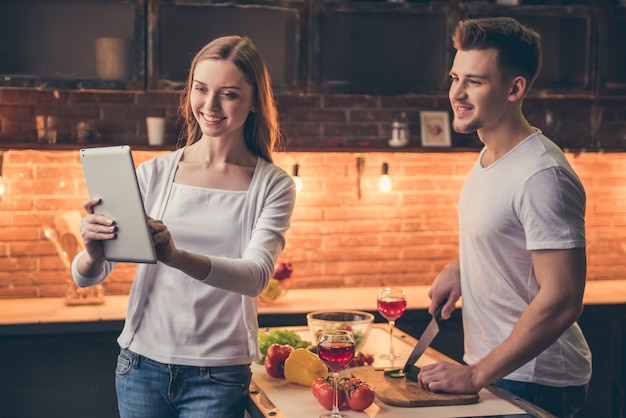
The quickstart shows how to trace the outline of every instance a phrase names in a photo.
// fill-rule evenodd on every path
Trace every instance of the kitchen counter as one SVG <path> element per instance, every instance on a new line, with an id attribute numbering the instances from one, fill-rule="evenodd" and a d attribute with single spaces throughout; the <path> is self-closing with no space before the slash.
<path id="1" fill-rule="evenodd" d="M 4 387 L 0 382 L 0 393 L 6 393 L 11 402 L 4 404 L 1 415 L 14 408 L 15 416 L 24 416 L 25 404 L 30 408 L 28 416 L 46 417 L 51 405 L 59 406 L 59 399 L 66 399 L 67 416 L 89 416 L 93 418 L 111 418 L 116 416 L 116 400 L 113 369 L 119 348 L 116 339 L 123 326 L 128 296 L 107 295 L 103 304 L 87 306 L 66 306 L 61 298 L 0 299 L 0 368 L 7 377 Z M 579 321 L 594 355 L 594 374 L 590 387 L 590 396 L 581 417 L 619 416 L 624 409 L 623 393 L 626 387 L 626 376 L 623 371 L 626 352 L 623 342 L 626 335 L 626 280 L 588 282 L 584 299 L 585 309 Z M 293 289 L 272 305 L 259 307 L 259 322 L 262 327 L 302 326 L 306 323 L 305 314 L 314 310 L 342 308 L 376 312 L 376 287 L 363 288 Z M 397 335 L 419 336 L 430 319 L 427 311 L 429 286 L 407 286 L 408 310 L 399 321 Z M 460 309 L 457 309 L 450 320 L 445 322 L 438 337 L 433 341 L 433 348 L 458 361 L 462 357 L 463 335 Z M 78 400 L 71 394 L 81 392 L 87 387 L 91 389 Z M 74 370 L 71 374 L 59 373 L 59 368 Z M 384 322 L 377 312 L 377 322 Z M 86 412 L 76 415 L 80 408 Z M 40 383 L 33 387 L 32 382 Z"/>
<path id="2" fill-rule="evenodd" d="M 517 400 L 508 392 L 499 392 L 500 396 L 484 388 L 479 394 L 479 400 L 477 404 L 422 407 L 396 407 L 387 405 L 377 398 L 372 405 L 362 412 L 347 411 L 354 418 L 392 417 L 396 418 L 413 417 L 417 415 L 431 418 L 456 417 L 536 417 L 540 416 L 545 417 L 550 415 L 530 404 Z M 325 411 L 313 397 L 309 388 L 279 379 L 269 377 L 261 364 L 253 364 L 253 381 L 251 385 L 251 402 L 248 409 L 253 418 L 280 417 L 288 418 L 306 416 L 317 416 Z M 377 356 L 387 351 L 389 342 L 387 330 L 383 324 L 374 324 L 364 347 L 364 351 L 375 355 L 374 367 L 392 367 L 390 361 L 381 359 Z M 399 332 L 395 335 L 394 348 L 402 357 L 392 365 L 397 368 L 407 358 L 417 341 L 409 335 Z M 452 361 L 435 350 L 428 348 L 426 352 L 415 364 L 419 367 L 440 360 Z M 312 335 L 306 328 L 290 327 L 306 340 L 311 340 Z M 339 374 L 346 377 L 351 369 L 346 369 Z"/>
<path id="3" fill-rule="evenodd" d="M 58 324 L 88 322 L 93 323 L 124 320 L 128 296 L 108 295 L 102 305 L 66 306 L 61 298 L 32 298 L 0 300 L 0 325 Z M 259 307 L 259 315 L 279 315 L 302 314 L 321 309 L 346 309 L 376 311 L 376 301 L 377 287 L 356 287 L 352 288 L 297 289 L 290 290 L 272 305 Z M 615 305 L 626 304 L 626 280 L 588 281 L 584 298 L 585 305 Z M 407 296 L 408 310 L 426 310 L 429 305 L 428 291 L 431 286 L 404 286 Z"/>

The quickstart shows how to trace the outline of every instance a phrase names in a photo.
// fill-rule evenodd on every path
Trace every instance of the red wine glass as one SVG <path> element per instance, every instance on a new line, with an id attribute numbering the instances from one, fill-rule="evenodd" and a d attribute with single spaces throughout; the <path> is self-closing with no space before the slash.
<path id="1" fill-rule="evenodd" d="M 390 337 L 390 349 L 388 353 L 381 354 L 380 357 L 384 359 L 393 360 L 401 356 L 395 352 L 393 345 L 393 332 L 395 325 L 395 321 L 405 312 L 407 304 L 405 292 L 401 288 L 387 287 L 379 290 L 377 301 L 377 306 L 379 313 L 389 321 Z"/>
<path id="2" fill-rule="evenodd" d="M 318 340 L 317 351 L 320 358 L 332 372 L 334 384 L 334 392 L 333 407 L 330 413 L 320 415 L 320 418 L 344 418 L 349 416 L 339 412 L 338 403 L 338 397 L 339 371 L 347 367 L 354 356 L 355 352 L 355 341 L 352 332 L 347 330 L 326 330 L 321 332 Z"/>

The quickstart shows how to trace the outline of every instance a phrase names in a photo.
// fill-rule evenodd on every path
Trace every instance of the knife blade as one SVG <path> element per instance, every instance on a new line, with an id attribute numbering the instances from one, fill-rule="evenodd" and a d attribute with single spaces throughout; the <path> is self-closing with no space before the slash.
<path id="1" fill-rule="evenodd" d="M 414 348 L 409 357 L 403 369 L 405 373 L 422 355 L 438 333 L 439 331 L 439 323 L 441 320 L 441 311 L 447 300 L 444 300 L 436 309 L 432 319 L 418 340 L 418 344 Z"/>

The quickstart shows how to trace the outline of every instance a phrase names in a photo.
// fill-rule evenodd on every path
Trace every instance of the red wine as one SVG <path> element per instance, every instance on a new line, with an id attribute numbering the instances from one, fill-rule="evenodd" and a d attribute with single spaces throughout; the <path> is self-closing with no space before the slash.
<path id="1" fill-rule="evenodd" d="M 406 308 L 407 304 L 405 299 L 389 297 L 378 300 L 377 307 L 378 305 L 378 311 L 388 320 L 395 320 L 401 316 L 404 312 Z"/>
<path id="2" fill-rule="evenodd" d="M 345 341 L 332 342 L 328 341 L 325 341 L 318 344 L 318 348 L 317 348 L 319 357 L 323 360 L 327 367 L 333 371 L 339 371 L 346 367 L 354 356 L 355 352 L 355 347 L 354 343 Z"/>

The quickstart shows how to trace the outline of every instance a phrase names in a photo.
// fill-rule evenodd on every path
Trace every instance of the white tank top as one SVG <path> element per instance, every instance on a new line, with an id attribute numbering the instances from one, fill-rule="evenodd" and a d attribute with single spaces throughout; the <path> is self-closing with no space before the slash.
<path id="1" fill-rule="evenodd" d="M 204 284 L 175 269 L 159 263 L 153 287 L 149 289 L 150 294 L 139 326 L 129 347 L 132 351 L 163 363 L 196 366 L 222 366 L 249 362 L 247 336 L 241 305 L 241 295 Z M 162 220 L 172 234 L 176 247 L 193 253 L 234 258 L 240 258 L 242 216 L 247 192 L 209 189 L 184 185 L 175 183 Z"/>

